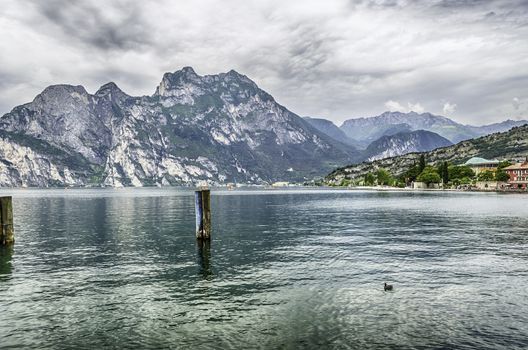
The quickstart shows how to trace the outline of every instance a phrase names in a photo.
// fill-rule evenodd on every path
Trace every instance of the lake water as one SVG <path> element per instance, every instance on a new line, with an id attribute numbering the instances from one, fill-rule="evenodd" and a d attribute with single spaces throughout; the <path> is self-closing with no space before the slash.
<path id="1" fill-rule="evenodd" d="M 146 189 L 102 190 L 1 190 L 0 195 L 13 194 L 16 242 L 12 249 L 0 249 L 0 347 L 29 349 L 174 348 L 210 349 L 215 348 L 272 349 L 317 348 L 388 349 L 528 349 L 528 196 L 521 194 L 303 190 L 285 191 L 212 191 L 213 239 L 209 247 L 197 247 L 194 230 L 194 200 L 192 191 L 173 189 Z M 394 284 L 394 292 L 383 292 L 383 282 Z"/>

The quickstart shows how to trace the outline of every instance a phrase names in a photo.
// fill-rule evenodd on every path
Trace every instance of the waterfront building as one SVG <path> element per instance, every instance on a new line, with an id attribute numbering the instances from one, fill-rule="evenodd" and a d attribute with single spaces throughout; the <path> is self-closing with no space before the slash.
<path id="1" fill-rule="evenodd" d="M 469 167 L 474 171 L 476 175 L 483 171 L 490 171 L 495 172 L 497 169 L 498 164 L 499 166 L 500 161 L 495 159 L 494 160 L 490 160 L 478 157 L 474 157 L 470 159 L 463 165 L 465 165 Z"/>
<path id="2" fill-rule="evenodd" d="M 440 184 L 438 183 L 428 183 L 416 181 L 413 181 L 412 184 L 412 188 L 415 189 L 438 189 L 440 188 Z"/>
<path id="3" fill-rule="evenodd" d="M 524 162 L 515 164 L 507 167 L 503 169 L 509 176 L 510 178 L 508 182 L 511 188 L 518 189 L 526 189 L 528 186 L 528 157 Z"/>

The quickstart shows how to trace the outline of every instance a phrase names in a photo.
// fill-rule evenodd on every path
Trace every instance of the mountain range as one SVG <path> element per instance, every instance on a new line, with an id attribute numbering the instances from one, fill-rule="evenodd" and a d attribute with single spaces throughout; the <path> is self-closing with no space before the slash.
<path id="1" fill-rule="evenodd" d="M 330 183 L 340 183 L 343 178 L 356 179 L 370 172 L 374 172 L 381 168 L 386 169 L 396 176 L 400 175 L 419 162 L 420 155 L 424 155 L 428 164 L 435 164 L 442 161 L 446 161 L 455 164 L 462 164 L 472 157 L 479 157 L 491 159 L 504 159 L 518 161 L 524 160 L 528 155 L 528 124 L 523 126 L 515 127 L 507 131 L 492 134 L 473 139 L 463 141 L 454 145 L 437 149 L 427 152 L 416 152 L 372 161 L 353 164 L 339 168 L 330 173 L 325 179 Z"/>
<path id="2" fill-rule="evenodd" d="M 110 186 L 177 185 L 195 184 L 203 180 L 213 184 L 228 182 L 262 183 L 282 179 L 299 180 L 312 177 L 358 159 L 358 151 L 319 131 L 304 120 L 276 102 L 271 95 L 262 90 L 249 78 L 234 71 L 215 75 L 198 76 L 190 66 L 179 71 L 165 74 L 153 95 L 137 97 L 127 95 L 113 83 L 104 84 L 95 94 L 89 94 L 83 86 L 57 85 L 48 87 L 31 102 L 17 107 L 0 118 L 0 186 L 62 186 L 103 185 Z"/>
<path id="3" fill-rule="evenodd" d="M 394 134 L 404 131 L 426 130 L 436 133 L 454 143 L 481 136 L 497 132 L 507 131 L 513 127 L 526 124 L 528 121 L 524 120 L 512 121 L 514 120 L 508 120 L 498 123 L 481 126 L 474 126 L 461 124 L 456 122 L 449 118 L 428 113 L 421 113 L 411 112 L 407 113 L 397 112 L 385 112 L 378 116 L 365 118 L 351 119 L 344 121 L 340 128 L 348 137 L 358 142 L 365 142 L 368 144 L 382 136 Z"/>
<path id="4" fill-rule="evenodd" d="M 200 76 L 189 66 L 178 71 L 165 74 L 151 96 L 129 96 L 114 83 L 107 83 L 90 95 L 83 86 L 55 85 L 47 87 L 30 102 L 16 107 L 0 118 L 0 186 L 111 186 L 194 185 L 205 181 L 212 185 L 230 182 L 263 184 L 281 180 L 300 181 L 322 175 L 344 165 L 395 155 L 444 147 L 457 140 L 511 128 L 521 122 L 511 121 L 479 127 L 461 125 L 447 118 L 428 114 L 388 112 L 376 117 L 349 120 L 338 127 L 330 121 L 320 118 L 301 118 L 278 103 L 249 78 L 233 70 L 215 75 Z"/>
<path id="5" fill-rule="evenodd" d="M 481 126 L 464 125 L 456 122 L 449 118 L 428 113 L 420 113 L 385 112 L 380 115 L 374 117 L 351 119 L 346 120 L 339 127 L 329 120 L 318 118 L 304 118 L 310 123 L 324 133 L 347 144 L 352 145 L 361 151 L 360 160 L 372 160 L 395 156 L 413 152 L 423 152 L 457 143 L 461 141 L 499 132 L 507 131 L 514 127 L 523 125 L 528 123 L 526 120 L 506 120 L 502 122 Z"/>
<path id="6" fill-rule="evenodd" d="M 304 118 L 321 131 L 345 143 L 353 145 L 360 149 L 365 149 L 373 142 L 384 136 L 389 136 L 413 131 L 422 130 L 433 132 L 454 143 L 469 139 L 494 133 L 506 131 L 516 126 L 520 126 L 528 123 L 528 120 L 506 120 L 502 122 L 481 126 L 464 125 L 446 117 L 436 115 L 429 113 L 422 113 L 410 112 L 406 113 L 398 112 L 391 112 L 387 111 L 377 116 L 365 118 L 358 118 L 345 120 L 339 127 L 329 120 L 318 118 Z"/>

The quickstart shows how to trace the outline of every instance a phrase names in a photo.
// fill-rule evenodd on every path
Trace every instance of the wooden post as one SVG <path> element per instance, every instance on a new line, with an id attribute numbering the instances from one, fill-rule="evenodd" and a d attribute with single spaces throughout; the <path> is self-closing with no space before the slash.
<path id="1" fill-rule="evenodd" d="M 195 191 L 195 203 L 196 225 L 196 238 L 200 240 L 210 240 L 211 230 L 211 217 L 210 194 L 210 190 L 206 189 L 201 189 L 203 190 Z"/>
<path id="2" fill-rule="evenodd" d="M 7 196 L 5 197 L 0 197 L 0 224 L 1 228 L 0 235 L 0 245 L 9 245 L 14 243 L 13 215 L 12 208 L 12 196 Z"/>

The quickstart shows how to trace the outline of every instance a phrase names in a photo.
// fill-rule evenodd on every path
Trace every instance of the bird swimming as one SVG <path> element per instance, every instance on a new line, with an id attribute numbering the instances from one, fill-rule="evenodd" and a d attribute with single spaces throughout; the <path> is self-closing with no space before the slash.
<path id="1" fill-rule="evenodd" d="M 387 284 L 388 283 L 384 283 L 384 291 L 392 291 L 393 289 L 393 285 Z"/>

